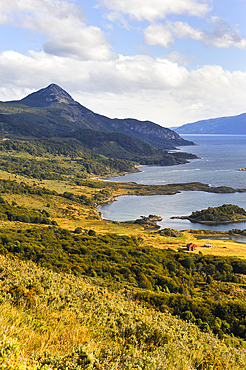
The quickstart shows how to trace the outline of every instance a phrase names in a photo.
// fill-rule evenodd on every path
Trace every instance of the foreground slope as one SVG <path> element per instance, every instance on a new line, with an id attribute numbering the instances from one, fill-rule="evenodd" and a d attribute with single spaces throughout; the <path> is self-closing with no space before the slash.
<path id="1" fill-rule="evenodd" d="M 191 145 L 192 143 L 183 139 L 173 131 L 158 125 L 152 122 L 148 121 L 143 122 L 135 119 L 113 119 L 97 114 L 86 108 L 76 101 L 64 90 L 56 84 L 52 84 L 47 87 L 31 94 L 19 101 L 0 103 L 0 113 L 9 114 L 15 118 L 29 123 L 37 125 L 55 134 L 75 131 L 79 129 L 89 129 L 106 132 L 117 132 L 126 134 L 134 138 L 145 142 L 156 148 L 173 148 L 174 146 Z"/>
<path id="2" fill-rule="evenodd" d="M 167 312 L 159 312 L 145 308 L 132 300 L 130 292 L 123 288 L 115 292 L 105 286 L 101 285 L 99 280 L 85 279 L 66 274 L 57 274 L 45 269 L 40 269 L 32 263 L 21 262 L 0 256 L 1 279 L 0 284 L 0 317 L 1 321 L 0 334 L 0 368 L 11 370 L 46 370 L 65 369 L 69 370 L 98 369 L 108 370 L 117 369 L 140 369 L 151 370 L 164 369 L 169 370 L 216 369 L 220 370 L 231 369 L 246 369 L 246 351 L 242 348 L 237 349 L 207 333 L 203 333 L 195 326 L 173 317 Z"/>

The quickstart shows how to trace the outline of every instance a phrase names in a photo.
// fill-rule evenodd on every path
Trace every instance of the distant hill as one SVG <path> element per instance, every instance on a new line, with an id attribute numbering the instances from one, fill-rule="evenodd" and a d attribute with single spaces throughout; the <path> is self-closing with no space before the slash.
<path id="1" fill-rule="evenodd" d="M 37 126 L 43 129 L 43 137 L 58 135 L 62 133 L 68 133 L 83 129 L 89 129 L 104 132 L 117 132 L 126 134 L 137 140 L 143 141 L 156 148 L 167 149 L 171 149 L 176 146 L 191 145 L 194 143 L 182 139 L 176 132 L 149 121 L 141 121 L 134 119 L 111 119 L 105 116 L 97 114 L 78 103 L 64 90 L 56 84 L 52 84 L 47 87 L 31 94 L 18 101 L 4 102 L 0 102 L 0 114 L 8 115 L 16 120 L 30 124 L 30 130 L 26 126 L 21 134 L 24 136 L 29 136 Z M 15 133 L 15 125 L 12 120 L 13 125 L 9 130 L 9 134 L 20 134 L 19 130 Z M 8 134 L 7 127 L 3 133 Z"/>
<path id="2" fill-rule="evenodd" d="M 223 117 L 205 120 L 198 121 L 193 123 L 189 123 L 177 128 L 175 128 L 175 132 L 179 134 L 231 134 L 246 135 L 246 113 L 238 115 L 234 116 Z"/>

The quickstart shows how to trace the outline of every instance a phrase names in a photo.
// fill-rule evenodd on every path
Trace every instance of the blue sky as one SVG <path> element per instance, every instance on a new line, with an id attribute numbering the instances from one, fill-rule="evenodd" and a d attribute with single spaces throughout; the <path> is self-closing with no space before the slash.
<path id="1" fill-rule="evenodd" d="M 96 112 L 110 117 L 131 118 L 153 121 L 165 127 L 177 126 L 202 119 L 246 113 L 246 0 L 155 0 L 1 0 L 0 5 L 0 101 L 18 99 L 51 83 L 56 83 L 70 93 L 77 101 Z"/>

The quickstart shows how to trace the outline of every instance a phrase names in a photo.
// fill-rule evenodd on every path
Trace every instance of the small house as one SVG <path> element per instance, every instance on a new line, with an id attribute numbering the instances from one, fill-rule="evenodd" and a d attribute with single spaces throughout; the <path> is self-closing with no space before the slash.
<path id="1" fill-rule="evenodd" d="M 206 245 L 205 243 L 203 247 L 208 248 L 212 248 L 214 246 L 212 244 L 206 243 Z"/>
<path id="2" fill-rule="evenodd" d="M 186 246 L 188 251 L 195 251 L 196 250 L 198 246 L 197 245 L 193 243 L 188 243 L 190 244 L 186 244 L 188 245 Z"/>

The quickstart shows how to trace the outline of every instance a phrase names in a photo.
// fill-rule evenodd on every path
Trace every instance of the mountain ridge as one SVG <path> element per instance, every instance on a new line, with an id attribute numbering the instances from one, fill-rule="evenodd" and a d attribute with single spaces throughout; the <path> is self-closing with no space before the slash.
<path id="1" fill-rule="evenodd" d="M 126 134 L 138 140 L 143 141 L 156 148 L 165 149 L 173 149 L 177 146 L 190 145 L 195 144 L 183 139 L 175 132 L 168 128 L 165 128 L 151 121 L 141 121 L 131 118 L 122 119 L 114 118 L 112 119 L 102 115 L 95 113 L 74 100 L 68 93 L 59 86 L 53 83 L 46 87 L 30 94 L 19 101 L 2 102 L 0 108 L 0 113 L 10 114 L 10 106 L 21 109 L 21 111 L 15 112 L 13 116 L 17 119 L 39 125 L 44 129 L 50 131 L 55 135 L 61 132 L 68 132 L 80 129 L 89 129 L 106 132 L 117 132 Z M 42 120 L 44 115 L 48 115 L 46 121 Z"/>

